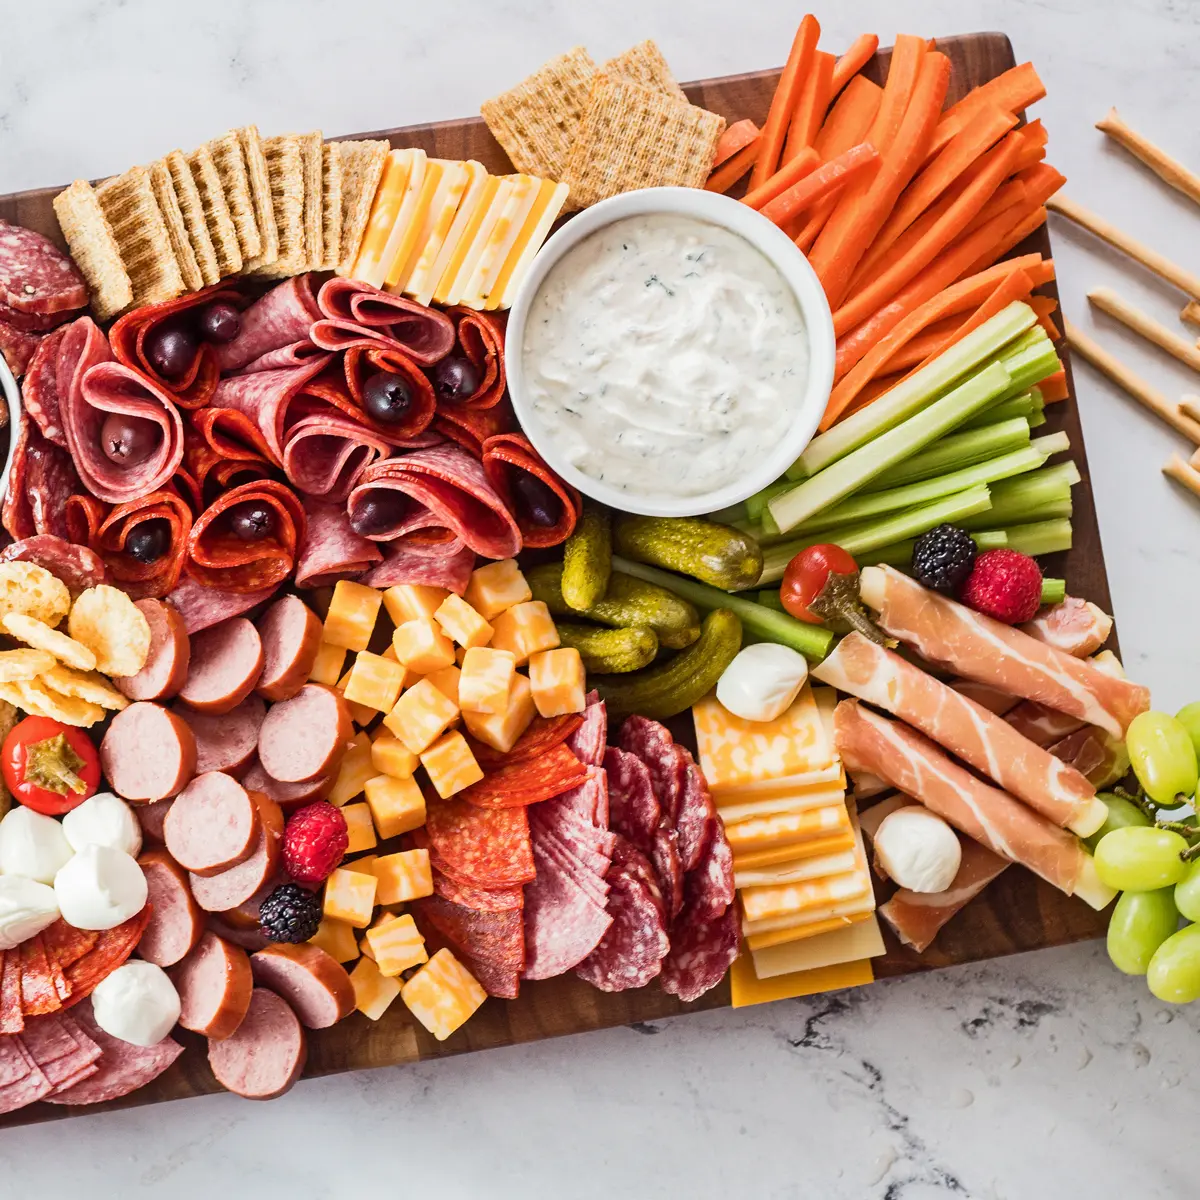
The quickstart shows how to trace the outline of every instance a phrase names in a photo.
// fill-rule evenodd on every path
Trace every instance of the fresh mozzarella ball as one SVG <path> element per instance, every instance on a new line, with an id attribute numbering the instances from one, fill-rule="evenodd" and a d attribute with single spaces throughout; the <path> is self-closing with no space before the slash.
<path id="1" fill-rule="evenodd" d="M 791 648 L 771 643 L 759 643 L 742 648 L 720 677 L 716 689 L 717 700 L 731 713 L 745 720 L 764 722 L 774 720 L 790 707 L 807 679 L 808 667 L 804 657 Z"/>
<path id="2" fill-rule="evenodd" d="M 73 852 L 59 821 L 19 804 L 8 812 L 0 822 L 0 873 L 22 876 L 46 884 L 52 883 L 58 870 L 71 858 Z"/>
<path id="3" fill-rule="evenodd" d="M 80 851 L 90 844 L 108 846 L 134 857 L 140 852 L 142 844 L 141 828 L 131 808 L 126 802 L 110 792 L 95 794 L 65 815 L 62 824 L 64 834 L 75 851 Z"/>
<path id="4" fill-rule="evenodd" d="M 132 856 L 111 847 L 91 844 L 73 856 L 54 878 L 54 886 L 63 918 L 70 924 L 80 929 L 101 930 L 112 928 L 138 913 L 147 902 L 148 888 L 143 871 Z"/>
<path id="5" fill-rule="evenodd" d="M 59 906 L 53 888 L 31 879 L 13 875 L 2 875 L 0 879 L 0 950 L 11 949 L 40 932 L 55 921 L 59 915 Z"/>
<path id="6" fill-rule="evenodd" d="M 93 1015 L 100 1028 L 115 1038 L 139 1046 L 154 1046 L 168 1035 L 180 1016 L 180 998 L 174 985 L 164 970 L 151 962 L 135 959 L 126 962 L 97 984 L 91 995 Z"/>
<path id="7" fill-rule="evenodd" d="M 949 888 L 961 864 L 961 844 L 953 829 L 942 819 L 921 806 L 907 806 L 888 815 L 879 826 L 874 839 L 874 853 L 880 867 L 898 886 L 920 893 L 939 893 Z"/>

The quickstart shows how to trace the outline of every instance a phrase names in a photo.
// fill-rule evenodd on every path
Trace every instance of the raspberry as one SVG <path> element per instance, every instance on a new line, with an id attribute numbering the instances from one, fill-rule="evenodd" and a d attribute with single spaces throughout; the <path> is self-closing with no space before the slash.
<path id="1" fill-rule="evenodd" d="M 296 882 L 315 885 L 325 880 L 343 859 L 348 846 L 348 831 L 345 818 L 338 808 L 325 801 L 318 801 L 296 811 L 287 822 L 283 848 L 283 859 L 286 872 Z"/>
<path id="2" fill-rule="evenodd" d="M 967 606 L 1007 624 L 1018 624 L 1032 619 L 1040 607 L 1042 584 L 1042 574 L 1035 560 L 1028 556 L 1009 549 L 995 549 L 979 555 L 962 591 L 961 599 Z"/>

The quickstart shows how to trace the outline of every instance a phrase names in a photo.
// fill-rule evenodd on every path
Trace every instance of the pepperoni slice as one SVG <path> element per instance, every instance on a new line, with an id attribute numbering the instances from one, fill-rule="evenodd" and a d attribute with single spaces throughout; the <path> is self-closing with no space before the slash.
<path id="1" fill-rule="evenodd" d="M 523 889 L 519 886 L 504 888 L 482 888 L 459 882 L 437 869 L 432 871 L 434 891 L 437 895 L 457 905 L 480 912 L 499 912 L 513 909 L 520 910 L 523 906 Z"/>
<path id="2" fill-rule="evenodd" d="M 477 761 L 485 771 L 534 758 L 571 738 L 584 722 L 581 714 L 568 714 L 547 719 L 536 715 L 523 734 L 506 754 L 471 739 L 470 744 Z"/>
<path id="3" fill-rule="evenodd" d="M 429 809 L 426 829 L 429 840 L 452 873 L 481 887 L 502 888 L 530 882 L 536 875 L 531 848 L 527 815 L 524 808 L 492 810 L 478 808 L 457 799 L 438 803 Z"/>
<path id="4" fill-rule="evenodd" d="M 470 408 L 459 405 L 442 405 L 433 423 L 433 429 L 458 445 L 475 459 L 482 460 L 484 443 L 493 436 L 513 431 L 517 426 L 509 401 L 505 400 L 489 408 Z"/>
<path id="5" fill-rule="evenodd" d="M 381 372 L 401 377 L 407 386 L 409 393 L 409 408 L 402 420 L 388 426 L 387 431 L 398 437 L 414 437 L 426 430 L 434 417 L 437 403 L 433 386 L 407 354 L 379 345 L 367 346 L 354 346 L 346 350 L 343 361 L 343 368 L 346 384 L 355 403 L 361 410 L 364 406 L 364 387 L 368 379 Z M 374 424 L 369 418 L 364 415 L 364 420 Z"/>
<path id="6" fill-rule="evenodd" d="M 499 403 L 505 392 L 506 376 L 504 361 L 504 333 L 506 321 L 497 314 L 479 312 L 458 305 L 447 309 L 447 314 L 455 323 L 459 349 L 479 370 L 481 378 L 475 391 L 457 401 L 457 407 L 479 410 L 491 408 Z"/>
<path id="7" fill-rule="evenodd" d="M 460 791 L 456 798 L 481 808 L 504 809 L 535 804 L 561 794 L 581 784 L 587 778 L 587 768 L 566 745 L 560 743 L 549 748 L 535 757 L 509 763 L 490 772 L 481 780 Z"/>
<path id="8" fill-rule="evenodd" d="M 95 532 L 91 547 L 99 553 L 114 580 L 135 599 L 164 597 L 178 584 L 186 555 L 186 544 L 193 525 L 192 509 L 172 486 L 115 507 L 106 517 Z M 142 561 L 131 552 L 131 545 L 136 548 L 140 535 L 144 537 L 151 522 L 159 523 L 151 528 L 165 537 L 165 548 L 160 557 L 148 562 Z"/>
<path id="9" fill-rule="evenodd" d="M 151 910 L 148 903 L 138 914 L 112 929 L 102 931 L 92 949 L 64 971 L 72 993 L 64 1006 L 69 1008 L 91 993 L 95 986 L 125 961 L 131 954 L 150 920 Z"/>
<path id="10" fill-rule="evenodd" d="M 476 553 L 466 545 L 449 553 L 442 550 L 439 543 L 422 544 L 411 538 L 404 541 L 385 543 L 382 556 L 383 561 L 372 567 L 362 578 L 363 583 L 380 589 L 402 584 L 413 584 L 442 588 L 462 596 L 467 589 L 476 560 Z"/>
<path id="11" fill-rule="evenodd" d="M 526 548 L 545 548 L 562 544 L 573 532 L 581 511 L 581 500 L 577 491 L 558 477 L 537 453 L 523 434 L 505 433 L 488 438 L 482 445 L 482 461 L 487 477 L 515 517 Z"/>

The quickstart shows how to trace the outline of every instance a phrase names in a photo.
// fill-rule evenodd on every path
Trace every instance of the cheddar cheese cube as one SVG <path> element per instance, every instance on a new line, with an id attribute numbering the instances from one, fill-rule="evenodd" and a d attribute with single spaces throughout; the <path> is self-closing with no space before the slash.
<path id="1" fill-rule="evenodd" d="M 461 666 L 465 658 L 466 652 L 466 648 L 462 646 L 456 646 L 455 651 L 455 660 L 457 665 Z"/>
<path id="2" fill-rule="evenodd" d="M 378 882 L 376 875 L 338 867 L 326 880 L 323 907 L 324 916 L 339 919 L 356 928 L 366 928 L 370 922 L 375 905 Z"/>
<path id="3" fill-rule="evenodd" d="M 344 686 L 344 694 L 348 703 L 362 705 L 379 712 L 388 712 L 395 704 L 406 681 L 407 669 L 397 661 L 392 661 L 366 651 L 362 651 L 357 654 Z"/>
<path id="4" fill-rule="evenodd" d="M 394 624 L 398 626 L 412 620 L 431 620 L 441 604 L 450 593 L 445 589 L 421 585 L 397 585 L 389 588 L 383 593 L 383 603 Z"/>
<path id="5" fill-rule="evenodd" d="M 347 701 L 347 708 L 356 726 L 364 727 L 372 722 L 378 714 L 375 710 L 364 705 Z M 345 688 L 350 678 L 352 667 L 337 682 L 334 686 L 336 691 L 345 699 Z"/>
<path id="6" fill-rule="evenodd" d="M 344 869 L 365 874 L 374 874 L 374 867 L 379 855 L 373 853 L 369 854 L 361 854 L 355 857 L 343 860 L 340 866 Z"/>
<path id="7" fill-rule="evenodd" d="M 346 853 L 353 854 L 372 849 L 376 846 L 377 842 L 371 811 L 368 805 L 360 802 L 343 806 L 341 812 L 346 821 L 349 838 Z"/>
<path id="8" fill-rule="evenodd" d="M 502 753 L 508 753 L 529 725 L 536 711 L 529 680 L 524 675 L 514 674 L 506 709 L 501 713 L 492 714 L 464 711 L 462 715 L 467 729 L 477 740 Z"/>
<path id="9" fill-rule="evenodd" d="M 375 962 L 381 974 L 388 976 L 395 976 L 408 969 L 429 960 L 424 941 L 411 915 L 404 914 L 397 916 L 391 916 L 385 921 L 370 928 L 365 935 Z"/>
<path id="10" fill-rule="evenodd" d="M 321 642 L 309 675 L 309 680 L 330 686 L 334 686 L 342 674 L 346 651 L 344 647 L 334 645 L 328 642 Z"/>
<path id="11" fill-rule="evenodd" d="M 360 953 L 353 929 L 347 922 L 331 917 L 324 917 L 320 923 L 317 933 L 308 941 L 323 950 L 340 963 L 350 962 L 358 958 Z"/>
<path id="12" fill-rule="evenodd" d="M 393 662 L 398 662 L 394 647 L 390 642 L 381 655 L 381 657 Z"/>
<path id="13" fill-rule="evenodd" d="M 561 644 L 557 629 L 545 603 L 541 601 L 528 601 L 507 609 L 493 620 L 493 636 L 490 644 L 493 648 L 511 651 L 515 656 L 517 665 L 522 665 L 535 653 L 556 648 Z"/>
<path id="14" fill-rule="evenodd" d="M 531 589 L 514 559 L 508 559 L 486 564 L 473 571 L 465 593 L 465 600 L 488 622 L 506 610 L 532 598 Z"/>
<path id="15" fill-rule="evenodd" d="M 462 734 L 454 730 L 445 733 L 425 751 L 420 756 L 421 763 L 439 796 L 446 799 L 483 778 L 483 773 Z"/>
<path id="16" fill-rule="evenodd" d="M 417 782 L 410 776 L 406 778 L 397 778 L 382 773 L 368 780 L 364 789 L 365 798 L 380 837 L 387 839 L 423 826 L 426 819 L 425 799 Z"/>
<path id="17" fill-rule="evenodd" d="M 373 1022 L 379 1020 L 401 991 L 400 980 L 382 974 L 374 962 L 363 956 L 350 974 L 350 979 L 355 995 L 355 1007 Z"/>
<path id="18" fill-rule="evenodd" d="M 411 751 L 396 737 L 390 733 L 381 731 L 371 740 L 371 760 L 375 771 L 397 779 L 410 778 L 419 764 L 418 756 Z"/>
<path id="19" fill-rule="evenodd" d="M 506 710 L 515 672 L 516 660 L 512 652 L 488 647 L 473 647 L 466 650 L 459 685 L 458 703 L 463 711 L 498 714 Z"/>
<path id="20" fill-rule="evenodd" d="M 487 998 L 487 993 L 448 948 L 442 948 L 406 982 L 401 990 L 401 998 L 415 1018 L 439 1041 L 445 1040 L 472 1016 Z"/>
<path id="21" fill-rule="evenodd" d="M 360 794 L 367 779 L 376 773 L 371 763 L 371 744 L 368 734 L 360 732 L 352 740 L 342 760 L 335 780 L 327 797 L 330 803 L 340 808 Z"/>
<path id="22" fill-rule="evenodd" d="M 451 665 L 430 673 L 425 677 L 440 691 L 457 706 L 460 706 L 459 697 L 460 678 L 461 672 L 459 666 Z"/>
<path id="23" fill-rule="evenodd" d="M 484 646 L 490 641 L 493 631 L 491 626 L 472 606 L 459 596 L 451 593 L 442 603 L 434 614 L 434 619 L 454 642 L 465 648 Z"/>
<path id="24" fill-rule="evenodd" d="M 375 961 L 375 953 L 369 938 L 371 931 L 381 926 L 393 918 L 395 914 L 385 909 L 380 909 L 358 942 L 358 950 L 360 954 L 371 961 Z"/>
<path id="25" fill-rule="evenodd" d="M 405 622 L 398 626 L 394 632 L 392 642 L 398 661 L 417 675 L 424 675 L 455 663 L 453 644 L 432 619 L 423 618 Z"/>
<path id="26" fill-rule="evenodd" d="M 375 864 L 374 876 L 378 884 L 376 902 L 383 905 L 403 903 L 434 894 L 429 854 L 426 849 L 413 849 L 379 857 Z"/>
<path id="27" fill-rule="evenodd" d="M 546 718 L 583 711 L 585 707 L 586 679 L 583 661 L 577 649 L 568 647 L 539 652 L 531 656 L 529 663 L 529 677 L 534 701 L 540 715 Z"/>
<path id="28" fill-rule="evenodd" d="M 377 589 L 349 580 L 339 580 L 336 584 L 324 624 L 323 641 L 350 650 L 359 651 L 367 649 L 383 597 Z"/>
<path id="29" fill-rule="evenodd" d="M 411 752 L 419 754 L 428 748 L 457 718 L 459 711 L 457 706 L 428 679 L 422 679 L 403 693 L 389 714 L 384 717 L 383 724 L 402 741 Z"/>

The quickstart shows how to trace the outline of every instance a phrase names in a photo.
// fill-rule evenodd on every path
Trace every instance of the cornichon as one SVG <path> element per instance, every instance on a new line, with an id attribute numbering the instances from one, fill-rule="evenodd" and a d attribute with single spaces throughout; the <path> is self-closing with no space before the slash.
<path id="1" fill-rule="evenodd" d="M 562 646 L 578 649 L 588 673 L 625 673 L 641 669 L 653 662 L 658 651 L 658 638 L 652 629 L 644 626 L 616 629 L 603 628 L 561 621 L 556 624 Z"/>
<path id="2" fill-rule="evenodd" d="M 614 545 L 618 553 L 631 559 L 683 573 L 726 591 L 741 590 L 755 586 L 762 569 L 762 552 L 756 540 L 748 534 L 732 527 L 697 518 L 676 518 L 620 516 L 615 523 L 613 534 Z"/>
<path id="3" fill-rule="evenodd" d="M 574 531 L 565 543 L 562 579 L 562 591 L 565 602 L 573 609 L 581 612 L 589 608 L 604 596 L 611 572 L 612 544 L 612 520 L 608 509 L 585 500 L 582 513 Z"/>
<path id="4" fill-rule="evenodd" d="M 543 601 L 554 616 L 575 617 L 582 616 L 601 624 L 616 628 L 647 627 L 653 630 L 662 646 L 673 649 L 680 649 L 694 643 L 700 634 L 700 617 L 695 607 L 669 590 L 653 583 L 645 583 L 619 571 L 612 572 L 604 597 L 585 610 L 576 610 L 567 605 L 562 593 L 562 563 L 546 563 L 531 569 L 525 573 L 535 600 Z"/>
<path id="5" fill-rule="evenodd" d="M 651 718 L 662 720 L 683 712 L 707 695 L 742 646 L 742 627 L 739 618 L 728 609 L 717 609 L 706 616 L 698 640 L 668 662 L 617 678 L 598 677 L 592 681 L 607 705 L 610 716 L 638 713 Z"/>

